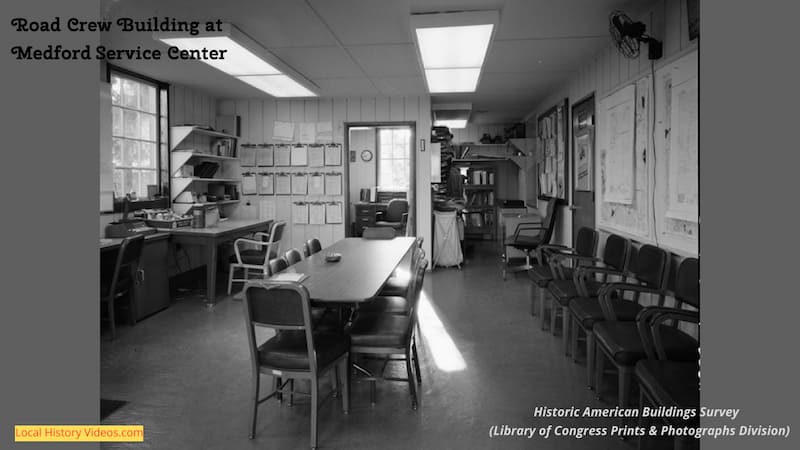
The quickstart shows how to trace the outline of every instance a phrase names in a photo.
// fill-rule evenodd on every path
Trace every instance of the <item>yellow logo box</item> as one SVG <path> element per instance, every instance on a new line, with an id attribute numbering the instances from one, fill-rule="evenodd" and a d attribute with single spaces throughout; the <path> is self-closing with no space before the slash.
<path id="1" fill-rule="evenodd" d="M 14 442 L 144 442 L 144 425 L 15 425 Z"/>

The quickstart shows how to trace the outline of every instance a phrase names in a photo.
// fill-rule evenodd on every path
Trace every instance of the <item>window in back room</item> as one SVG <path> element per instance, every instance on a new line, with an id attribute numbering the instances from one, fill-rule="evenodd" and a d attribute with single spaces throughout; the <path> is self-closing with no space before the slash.
<path id="1" fill-rule="evenodd" d="M 411 128 L 406 127 L 402 128 L 379 128 L 378 133 L 378 191 L 400 191 L 407 192 L 409 188 L 410 176 L 410 162 Z"/>
<path id="2" fill-rule="evenodd" d="M 166 186 L 158 188 L 168 182 L 168 153 L 167 88 L 157 83 L 142 79 L 130 74 L 110 70 L 109 79 L 111 84 L 113 173 L 114 197 L 123 199 L 127 194 L 133 199 L 147 199 L 155 192 L 164 192 Z"/>

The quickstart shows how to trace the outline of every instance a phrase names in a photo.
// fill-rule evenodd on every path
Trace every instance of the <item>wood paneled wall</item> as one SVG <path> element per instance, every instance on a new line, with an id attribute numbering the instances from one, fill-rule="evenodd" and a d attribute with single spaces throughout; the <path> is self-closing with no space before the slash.
<path id="1" fill-rule="evenodd" d="M 344 144 L 344 124 L 358 122 L 416 121 L 416 139 L 414 147 L 417 152 L 416 173 L 417 196 L 415 202 L 417 210 L 416 224 L 417 235 L 425 238 L 426 253 L 430 255 L 430 245 L 432 241 L 430 184 L 430 155 L 427 151 L 431 122 L 430 96 L 411 96 L 407 97 L 355 97 L 327 99 L 225 99 L 217 102 L 217 115 L 238 115 L 241 119 L 241 143 L 278 143 L 272 139 L 273 128 L 275 120 L 296 123 L 330 121 L 333 129 L 333 142 Z M 319 237 L 324 246 L 344 237 L 344 223 L 341 227 L 321 226 L 317 229 L 313 226 L 305 225 L 291 228 L 285 237 L 284 248 L 300 247 L 307 238 Z M 258 217 L 257 205 L 240 204 L 232 214 L 236 217 Z M 420 139 L 426 140 L 426 152 L 420 152 Z M 349 149 L 343 148 L 343 160 L 347 158 Z"/>
<path id="2" fill-rule="evenodd" d="M 505 129 L 510 127 L 510 124 L 468 124 L 467 128 L 459 129 L 452 129 L 450 130 L 453 135 L 452 143 L 464 143 L 468 142 L 473 143 L 480 143 L 481 137 L 485 134 L 487 134 L 493 138 L 498 135 L 502 137 L 505 136 Z"/>
<path id="3" fill-rule="evenodd" d="M 594 92 L 596 102 L 613 91 L 651 72 L 651 62 L 647 56 L 647 47 L 643 44 L 640 56 L 636 59 L 628 59 L 622 56 L 613 44 L 610 44 L 578 69 L 573 76 L 565 80 L 561 87 L 553 90 L 552 94 L 533 108 L 526 118 L 526 128 L 529 136 L 534 136 L 536 117 L 565 97 L 569 99 L 569 123 L 571 123 L 571 105 Z M 663 42 L 663 57 L 655 62 L 652 67 L 656 70 L 672 61 L 697 48 L 697 40 L 690 42 L 688 34 L 688 20 L 685 0 L 663 0 L 656 3 L 648 13 L 633 19 L 643 21 L 647 26 L 647 33 Z M 570 245 L 572 237 L 572 222 L 571 211 L 564 206 L 554 237 L 555 241 Z M 569 158 L 569 173 L 572 174 L 572 158 Z M 538 208 L 543 211 L 544 205 L 541 201 Z M 570 152 L 572 147 L 570 134 Z"/>

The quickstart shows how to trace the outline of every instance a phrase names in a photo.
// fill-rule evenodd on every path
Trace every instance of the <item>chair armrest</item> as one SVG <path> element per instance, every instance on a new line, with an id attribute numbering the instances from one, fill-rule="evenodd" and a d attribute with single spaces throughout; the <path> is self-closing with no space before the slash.
<path id="1" fill-rule="evenodd" d="M 268 241 L 270 237 L 270 234 L 265 232 L 255 232 L 254 234 L 253 232 L 253 237 L 260 238 L 266 238 Z"/>
<path id="2" fill-rule="evenodd" d="M 542 244 L 538 246 L 537 251 L 537 256 L 540 261 L 544 261 L 544 257 L 549 257 L 554 254 L 574 254 L 574 250 L 570 247 L 564 245 L 556 244 Z"/>
<path id="3" fill-rule="evenodd" d="M 603 286 L 598 293 L 598 299 L 604 316 L 606 320 L 616 321 L 617 317 L 611 301 L 611 294 L 616 292 L 619 299 L 623 299 L 623 292 L 634 292 L 638 294 L 645 293 L 663 296 L 664 290 L 655 289 L 640 285 L 628 283 L 610 283 Z"/>
<path id="4" fill-rule="evenodd" d="M 514 236 L 513 234 L 515 240 L 518 238 L 521 231 L 538 230 L 545 230 L 546 228 L 541 226 L 540 222 L 532 223 L 523 223 L 518 223 L 515 229 Z"/>
<path id="5" fill-rule="evenodd" d="M 700 322 L 699 312 L 669 307 L 656 306 L 646 308 L 639 313 L 636 319 L 637 323 L 637 327 L 645 349 L 648 358 L 666 360 L 667 356 L 665 351 L 661 342 L 661 325 L 668 320 L 674 320 L 699 324 Z"/>
<path id="6" fill-rule="evenodd" d="M 271 244 L 270 242 L 266 242 L 262 241 L 245 238 L 239 238 L 234 241 L 234 252 L 236 256 L 238 264 L 243 264 L 240 253 L 240 244 L 250 244 L 262 247 L 266 246 L 268 249 Z M 268 260 L 268 254 L 266 258 Z"/>
<path id="7" fill-rule="evenodd" d="M 581 296 L 585 297 L 589 296 L 586 280 L 589 275 L 601 273 L 602 274 L 616 276 L 620 277 L 623 281 L 627 277 L 628 273 L 624 271 L 621 271 L 607 267 L 597 266 L 578 266 L 573 273 L 573 280 Z M 607 282 L 606 284 L 614 283 L 612 282 Z"/>

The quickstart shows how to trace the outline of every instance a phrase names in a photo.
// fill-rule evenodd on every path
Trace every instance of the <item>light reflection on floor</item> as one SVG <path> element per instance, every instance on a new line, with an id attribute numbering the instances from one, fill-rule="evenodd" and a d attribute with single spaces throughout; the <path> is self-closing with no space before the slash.
<path id="1" fill-rule="evenodd" d="M 418 309 L 418 319 L 422 335 L 425 341 L 428 350 L 438 368 L 443 371 L 450 372 L 461 371 L 466 369 L 466 364 L 460 352 L 438 316 L 424 291 L 423 291 L 419 300 Z"/>

